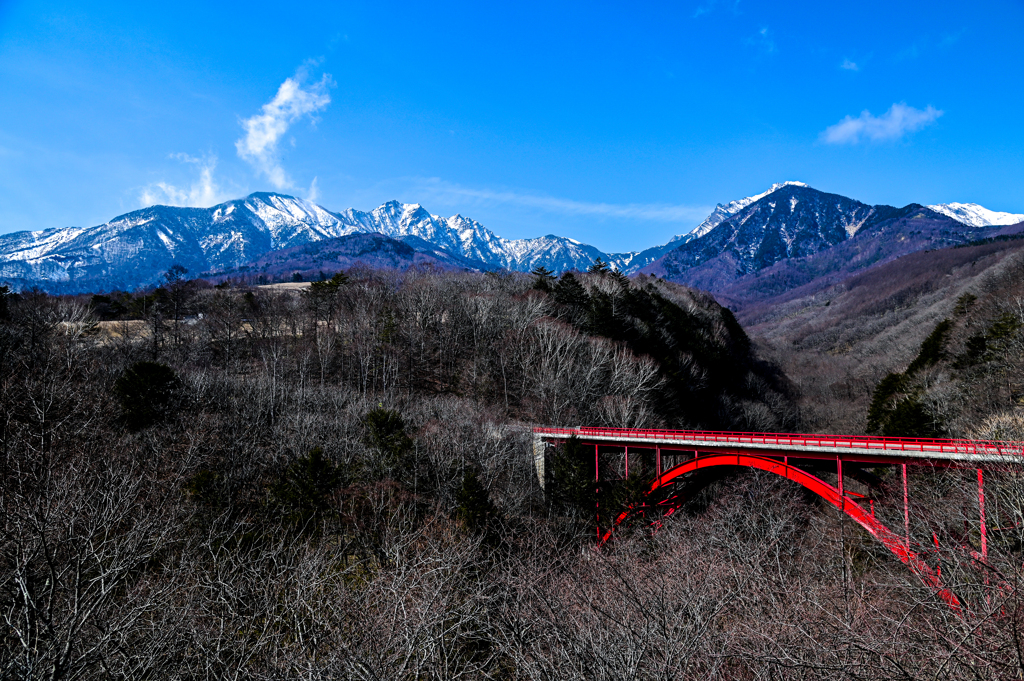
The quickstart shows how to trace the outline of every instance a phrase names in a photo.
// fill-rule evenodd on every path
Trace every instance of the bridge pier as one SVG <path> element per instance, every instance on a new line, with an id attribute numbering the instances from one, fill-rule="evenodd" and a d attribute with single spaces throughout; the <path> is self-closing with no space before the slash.
<path id="1" fill-rule="evenodd" d="M 981 468 L 977 468 L 978 486 L 979 512 L 980 520 L 981 554 L 983 559 L 987 559 L 987 533 L 985 511 L 985 504 L 983 482 L 983 473 Z"/>
<path id="2" fill-rule="evenodd" d="M 601 540 L 600 518 L 599 495 L 600 491 L 599 462 L 599 445 L 595 443 L 595 502 L 596 524 L 596 532 L 599 544 Z"/>
<path id="3" fill-rule="evenodd" d="M 905 462 L 902 466 L 903 497 L 905 528 L 905 540 L 908 550 L 910 546 L 909 535 L 909 503 L 908 490 L 907 467 Z"/>
<path id="4" fill-rule="evenodd" d="M 836 455 L 837 469 L 837 485 L 842 505 L 841 511 L 845 511 L 845 506 L 846 500 L 843 481 L 842 460 L 841 455 Z"/>

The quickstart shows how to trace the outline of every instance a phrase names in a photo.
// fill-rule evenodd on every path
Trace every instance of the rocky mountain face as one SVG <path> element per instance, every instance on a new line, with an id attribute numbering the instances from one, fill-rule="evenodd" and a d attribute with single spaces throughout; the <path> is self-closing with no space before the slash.
<path id="1" fill-rule="evenodd" d="M 51 290 L 76 291 L 128 289 L 153 283 L 173 264 L 179 264 L 196 273 L 233 267 L 252 260 L 273 249 L 339 235 L 340 221 L 329 212 L 313 204 L 273 194 L 254 194 L 241 200 L 231 201 L 208 209 L 153 206 L 120 216 L 103 225 L 87 228 L 77 227 L 0 235 L 0 280 L 22 286 L 40 285 Z"/>
<path id="2" fill-rule="evenodd" d="M 847 270 L 869 257 L 884 260 L 919 249 L 964 243 L 1023 220 L 1024 216 L 990 211 L 975 204 L 910 205 L 902 209 L 868 205 L 846 197 L 817 191 L 800 182 L 783 182 L 762 193 L 717 206 L 704 222 L 688 233 L 673 238 L 669 243 L 637 252 L 607 253 L 573 239 L 551 235 L 531 239 L 505 240 L 476 221 L 460 215 L 445 217 L 431 214 L 420 205 L 389 202 L 367 213 L 353 209 L 335 213 L 305 200 L 274 193 L 256 193 L 209 208 L 150 207 L 122 215 L 103 225 L 0 234 L 0 281 L 21 288 L 36 286 L 63 292 L 127 289 L 154 284 L 172 264 L 181 264 L 193 273 L 221 273 L 247 266 L 270 267 L 266 254 L 357 234 L 377 234 L 402 242 L 422 259 L 446 267 L 529 271 L 540 265 L 556 272 L 587 269 L 599 257 L 627 275 L 642 271 L 720 293 L 744 281 L 798 282 L 810 277 Z M 382 259 L 396 258 L 393 243 L 372 241 L 388 251 Z M 277 258 L 275 268 L 286 266 Z"/>
<path id="3" fill-rule="evenodd" d="M 682 244 L 642 271 L 718 293 L 731 293 L 736 300 L 758 298 L 801 286 L 818 277 L 840 278 L 858 270 L 919 250 L 963 244 L 988 236 L 988 232 L 997 228 L 977 228 L 918 204 L 897 208 L 882 205 L 870 206 L 848 198 L 799 185 L 786 185 L 747 205 L 705 233 Z"/>
<path id="4" fill-rule="evenodd" d="M 351 209 L 337 214 L 307 201 L 274 193 L 258 193 L 206 209 L 155 206 L 132 212 L 95 227 L 77 227 L 0 235 L 0 280 L 19 288 L 38 286 L 63 292 L 128 289 L 155 283 L 170 266 L 178 263 L 194 273 L 230 270 L 254 261 L 272 251 L 360 233 L 377 233 L 396 239 L 415 237 L 423 241 L 408 241 L 406 245 L 423 252 L 441 248 L 455 262 L 458 258 L 481 267 L 527 271 L 541 265 L 557 271 L 588 268 L 597 257 L 608 257 L 597 249 L 574 240 L 551 235 L 534 239 L 506 240 L 474 221 L 457 214 L 448 218 L 432 215 L 418 205 L 391 201 L 368 213 Z"/>

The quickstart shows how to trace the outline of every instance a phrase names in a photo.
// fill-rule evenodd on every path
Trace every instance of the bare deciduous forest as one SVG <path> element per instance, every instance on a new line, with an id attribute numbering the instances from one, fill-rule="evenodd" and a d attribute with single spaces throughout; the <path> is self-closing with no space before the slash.
<path id="1" fill-rule="evenodd" d="M 911 478 L 912 534 L 937 545 L 925 557 L 967 606 L 960 616 L 864 531 L 787 480 L 752 472 L 719 479 L 656 532 L 633 526 L 602 551 L 594 550 L 593 488 L 581 486 L 570 451 L 556 453 L 546 494 L 538 483 L 529 441 L 532 424 L 719 428 L 762 431 L 832 430 L 845 397 L 810 385 L 813 371 L 787 375 L 794 363 L 762 349 L 711 296 L 652 278 L 629 279 L 608 271 L 550 276 L 354 270 L 299 290 L 192 282 L 173 269 L 159 290 L 76 298 L 29 292 L 0 296 L 0 677 L 59 679 L 762 679 L 1004 679 L 1024 676 L 1024 604 L 1021 600 L 1024 487 L 1017 471 L 989 475 L 989 560 L 974 560 L 978 539 L 976 473 L 952 469 L 915 472 Z M 997 283 L 950 303 L 905 364 L 883 367 L 895 377 L 863 390 L 860 429 L 1021 438 L 1021 290 Z M 878 515 L 893 526 L 903 522 L 895 477 L 882 469 Z M 815 356 L 830 376 L 846 371 L 850 358 L 825 352 Z"/>

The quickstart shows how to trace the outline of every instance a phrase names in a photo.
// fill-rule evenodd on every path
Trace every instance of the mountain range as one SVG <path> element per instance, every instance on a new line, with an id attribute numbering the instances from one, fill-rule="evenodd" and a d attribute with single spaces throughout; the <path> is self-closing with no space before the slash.
<path id="1" fill-rule="evenodd" d="M 171 265 L 180 264 L 193 273 L 259 271 L 277 276 L 316 265 L 343 267 L 359 262 L 400 268 L 423 262 L 445 268 L 529 270 L 542 266 L 554 271 L 585 270 L 599 257 L 624 273 L 646 272 L 717 292 L 771 272 L 775 285 L 800 285 L 811 277 L 887 260 L 918 250 L 965 243 L 988 236 L 1002 226 L 1024 221 L 1024 216 L 991 211 L 975 204 L 894 207 L 872 206 L 838 195 L 821 192 L 798 182 L 783 182 L 762 193 L 717 206 L 697 228 L 664 244 L 638 252 L 608 253 L 570 238 L 551 235 L 530 239 L 506 240 L 472 219 L 457 215 L 446 217 L 431 214 L 420 205 L 391 201 L 369 212 L 352 209 L 335 213 L 311 202 L 286 195 L 260 192 L 209 208 L 149 207 L 119 216 L 103 225 L 0 234 L 0 282 L 19 288 L 34 286 L 65 292 L 129 289 L 156 284 Z M 370 234 L 382 237 L 352 241 L 344 238 Z"/>

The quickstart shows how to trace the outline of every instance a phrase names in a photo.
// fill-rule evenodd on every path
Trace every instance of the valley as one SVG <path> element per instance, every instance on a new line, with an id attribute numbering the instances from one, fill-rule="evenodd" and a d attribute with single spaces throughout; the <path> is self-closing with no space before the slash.
<path id="1" fill-rule="evenodd" d="M 637 446 L 623 470 L 615 453 L 567 439 L 536 453 L 533 427 L 545 426 L 783 433 L 1024 440 L 1024 225 L 970 225 L 923 206 L 889 209 L 842 201 L 798 183 L 722 208 L 696 233 L 630 276 L 595 251 L 591 260 L 561 261 L 557 247 L 527 273 L 471 257 L 401 219 L 392 231 L 355 231 L 335 237 L 337 216 L 307 211 L 309 232 L 266 217 L 259 238 L 300 242 L 254 255 L 244 238 L 231 243 L 246 262 L 197 274 L 175 261 L 148 286 L 91 288 L 113 260 L 64 269 L 86 274 L 64 289 L 0 287 L 0 393 L 4 584 L 25 587 L 4 593 L 6 651 L 30 639 L 42 658 L 55 659 L 64 640 L 75 651 L 102 651 L 105 664 L 123 668 L 140 658 L 156 676 L 198 665 L 215 677 L 238 671 L 259 679 L 310 663 L 342 676 L 561 678 L 568 659 L 593 665 L 604 679 L 629 676 L 625 658 L 645 652 L 638 666 L 644 679 L 685 657 L 693 673 L 728 679 L 798 665 L 812 678 L 830 678 L 837 665 L 860 677 L 887 678 L 901 670 L 957 679 L 969 668 L 996 679 L 1013 670 L 1017 592 L 1007 579 L 1019 569 L 1024 491 L 1014 470 L 985 469 L 986 521 L 978 522 L 976 469 L 911 465 L 902 486 L 897 466 L 846 461 L 845 497 L 862 505 L 867 528 L 906 528 L 906 544 L 888 529 L 889 547 L 792 480 L 843 487 L 833 461 L 788 459 L 789 481 L 762 470 L 725 467 L 679 473 L 669 518 L 644 517 L 653 454 Z M 145 232 L 165 246 L 132 258 L 135 276 L 184 252 L 160 239 L 171 216 L 123 224 L 118 249 Z M 68 263 L 88 243 L 87 239 L 34 263 Z M 658 451 L 670 477 L 687 465 L 685 455 Z M 53 614 L 45 631 L 24 623 L 48 602 Z M 68 668 L 89 677 L 99 664 L 82 653 Z M 0 669 L 16 669 L 28 656 L 0 653 Z M 671 618 L 669 629 L 645 626 L 655 611 Z M 853 650 L 838 662 L 832 640 L 844 640 Z M 43 591 L 44 554 L 55 571 Z M 291 641 L 299 633 L 316 636 L 316 646 Z M 911 569 L 893 557 L 912 551 Z"/>

